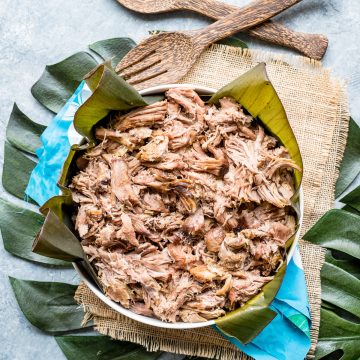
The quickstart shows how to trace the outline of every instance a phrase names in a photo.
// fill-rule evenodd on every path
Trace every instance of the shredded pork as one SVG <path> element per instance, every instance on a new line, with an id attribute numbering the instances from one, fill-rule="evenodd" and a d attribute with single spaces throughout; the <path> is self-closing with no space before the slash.
<path id="1" fill-rule="evenodd" d="M 260 291 L 263 285 L 270 281 L 284 260 L 286 242 L 295 231 L 295 218 L 290 207 L 294 190 L 292 169 L 300 170 L 290 158 L 287 151 L 231 98 L 221 98 L 218 106 L 205 104 L 194 90 L 173 88 L 167 91 L 165 100 L 116 117 L 107 128 L 100 127 L 94 132 L 100 143 L 78 159 L 79 169 L 70 186 L 76 206 L 74 222 L 87 255 L 97 270 L 108 297 L 136 313 L 169 321 L 201 322 L 216 318 L 243 305 Z"/>

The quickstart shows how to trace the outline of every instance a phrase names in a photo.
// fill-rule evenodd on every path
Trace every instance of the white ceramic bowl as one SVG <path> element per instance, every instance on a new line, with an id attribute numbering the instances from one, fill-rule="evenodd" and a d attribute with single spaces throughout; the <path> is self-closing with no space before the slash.
<path id="1" fill-rule="evenodd" d="M 73 264 L 81 279 L 91 290 L 97 297 L 116 311 L 134 320 L 150 325 L 163 328 L 178 329 L 185 329 L 198 328 L 212 325 L 216 322 L 212 320 L 204 322 L 192 323 L 179 322 L 175 323 L 169 323 L 153 318 L 137 314 L 125 308 L 118 303 L 115 302 L 106 296 L 102 292 L 93 282 L 90 277 L 83 268 L 79 267 L 75 262 Z M 170 88 L 178 87 L 179 88 L 190 88 L 203 95 L 215 93 L 218 90 L 209 87 L 187 84 L 168 84 L 149 88 L 140 91 L 140 95 L 150 95 L 164 92 Z M 299 214 L 299 227 L 296 233 L 295 239 L 289 251 L 287 260 L 288 264 L 293 255 L 300 236 L 301 227 L 303 219 L 303 192 L 301 187 L 298 206 Z M 75 130 L 72 126 L 69 130 L 69 138 L 72 143 L 80 143 L 83 139 Z"/>

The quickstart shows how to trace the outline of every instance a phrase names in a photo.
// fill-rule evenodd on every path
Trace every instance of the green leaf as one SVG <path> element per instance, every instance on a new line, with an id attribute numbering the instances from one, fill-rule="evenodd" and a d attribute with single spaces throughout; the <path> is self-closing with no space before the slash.
<path id="1" fill-rule="evenodd" d="M 102 289 L 102 285 L 88 259 L 84 252 L 80 242 L 69 228 L 71 224 L 69 220 L 65 223 L 61 220 L 51 208 L 44 208 L 48 202 L 42 208 L 43 213 L 46 217 L 44 223 L 33 244 L 32 251 L 37 254 L 51 258 L 63 260 L 69 262 L 77 262 L 81 266 L 85 267 L 87 271 L 99 288 Z M 63 201 L 62 196 L 50 198 L 49 201 L 54 203 Z"/>
<path id="2" fill-rule="evenodd" d="M 233 98 L 238 102 L 255 118 L 259 118 L 265 127 L 274 135 L 275 135 L 288 150 L 291 157 L 302 170 L 303 166 L 300 151 L 295 137 L 287 118 L 285 110 L 279 98 L 266 73 L 266 67 L 264 63 L 260 64 L 236 79 L 221 89 L 210 99 L 210 103 L 215 103 L 224 96 L 229 96 Z M 300 186 L 302 175 L 299 171 L 295 171 L 295 177 L 298 188 Z"/>
<path id="3" fill-rule="evenodd" d="M 336 184 L 336 190 L 335 195 L 337 197 L 343 193 L 346 189 L 352 182 L 360 172 L 360 128 L 352 118 L 350 118 L 348 138 L 346 147 L 340 169 L 340 174 Z"/>
<path id="4" fill-rule="evenodd" d="M 60 110 L 71 96 L 82 80 L 85 75 L 97 65 L 96 61 L 88 52 L 79 52 L 56 64 L 46 66 L 45 70 L 38 81 L 33 86 L 31 90 L 32 94 L 43 106 L 56 113 Z"/>
<path id="5" fill-rule="evenodd" d="M 5 249 L 10 253 L 21 258 L 42 264 L 46 264 L 62 266 L 69 266 L 69 263 L 59 260 L 52 259 L 38 255 L 32 252 L 32 244 L 35 237 L 43 223 L 43 217 L 39 214 L 21 207 L 16 206 L 7 201 L 0 198 L 0 228 Z"/>
<path id="6" fill-rule="evenodd" d="M 235 337 L 240 340 L 243 344 L 247 344 L 263 330 L 270 322 L 276 316 L 276 312 L 270 309 L 269 307 L 276 295 L 282 283 L 286 269 L 286 263 L 284 263 L 275 276 L 273 280 L 266 284 L 262 289 L 260 293 L 250 300 L 242 307 L 222 317 L 215 320 L 217 327 L 228 336 Z"/>
<path id="7" fill-rule="evenodd" d="M 258 118 L 270 132 L 277 137 L 288 150 L 291 157 L 302 170 L 302 161 L 300 151 L 297 142 L 287 118 L 285 110 L 278 96 L 267 75 L 265 65 L 262 63 L 252 69 L 232 82 L 226 85 L 210 98 L 209 103 L 215 103 L 224 96 L 228 96 L 233 98 L 245 108 L 254 118 Z M 274 318 L 275 314 L 269 307 L 269 306 L 276 295 L 281 285 L 285 271 L 286 263 L 278 272 L 273 280 L 264 286 L 261 292 L 255 297 L 246 303 L 243 307 L 228 314 L 221 318 L 214 320 L 219 329 L 229 336 L 235 337 L 245 344 L 249 342 Z M 302 176 L 301 172 L 295 170 L 295 176 L 297 189 L 300 187 Z M 292 238 L 287 242 L 287 248 L 292 242 Z"/>
<path id="8" fill-rule="evenodd" d="M 75 115 L 74 124 L 76 131 L 88 139 L 93 139 L 93 127 L 113 110 L 129 110 L 136 107 L 147 105 L 137 91 L 124 80 L 116 74 L 114 70 L 106 63 L 104 63 L 95 68 L 85 79 L 88 85 L 93 92 L 91 96 L 87 99 L 85 103 L 80 106 Z"/>
<path id="9" fill-rule="evenodd" d="M 150 105 L 151 104 L 161 101 L 165 99 L 165 95 L 163 94 L 156 94 L 152 95 L 146 95 L 142 96 L 143 100 L 147 102 L 146 103 Z"/>
<path id="10" fill-rule="evenodd" d="M 9 143 L 5 141 L 4 158 L 4 162 L 2 178 L 2 182 L 4 189 L 13 195 L 21 199 L 25 199 L 25 190 L 27 186 L 31 173 L 36 164 L 34 161 L 27 157 L 20 151 L 18 150 Z"/>
<path id="11" fill-rule="evenodd" d="M 113 38 L 99 41 L 89 45 L 89 48 L 95 52 L 99 55 L 105 60 L 111 59 L 112 66 L 116 66 L 125 55 L 132 49 L 137 45 L 132 39 L 123 37 L 121 38 Z"/>
<path id="12" fill-rule="evenodd" d="M 356 215 L 346 211 L 338 209 L 333 209 L 328 212 L 305 234 L 303 238 L 308 241 L 327 248 L 341 251 L 358 259 L 360 259 L 360 217 Z"/>
<path id="13" fill-rule="evenodd" d="M 147 352 L 144 347 L 133 343 L 114 340 L 106 336 L 57 336 L 55 339 L 68 360 L 153 360 L 158 358 L 161 354 L 161 352 Z"/>
<path id="14" fill-rule="evenodd" d="M 23 280 L 10 277 L 9 279 L 19 306 L 25 316 L 30 323 L 41 330 L 52 334 L 80 329 L 84 314 L 82 308 L 74 301 L 74 296 L 77 286 L 64 283 L 52 282 L 43 282 Z M 89 322 L 86 327 L 92 326 Z"/>
<path id="15" fill-rule="evenodd" d="M 359 211 L 348 205 L 345 205 L 345 206 L 341 208 L 341 210 L 349 212 L 360 216 L 360 211 Z"/>
<path id="16" fill-rule="evenodd" d="M 360 317 L 360 300 L 359 296 L 360 292 L 360 280 L 355 277 L 344 270 L 332 264 L 324 263 L 321 273 L 322 295 L 322 299 L 347 311 L 356 316 Z"/>
<path id="17" fill-rule="evenodd" d="M 359 323 L 360 319 L 356 316 L 350 313 L 344 309 L 335 305 L 329 303 L 323 300 L 321 303 L 321 308 L 328 310 L 330 310 L 343 319 L 346 320 L 351 321 L 349 322 Z"/>
<path id="18" fill-rule="evenodd" d="M 334 265 L 344 270 L 354 276 L 358 278 L 360 278 L 360 260 L 346 254 L 337 252 L 335 251 L 327 250 L 325 257 L 325 261 L 330 264 Z"/>
<path id="19" fill-rule="evenodd" d="M 217 42 L 219 44 L 225 45 L 233 47 L 244 48 L 248 48 L 248 45 L 237 37 L 233 36 L 226 38 Z"/>
<path id="20" fill-rule="evenodd" d="M 43 225 L 33 244 L 33 251 L 38 254 L 56 259 L 61 259 L 69 262 L 73 262 L 85 259 L 86 257 L 79 241 L 72 232 L 58 217 L 51 209 L 46 209 L 46 217 Z"/>
<path id="21" fill-rule="evenodd" d="M 339 200 L 343 203 L 348 205 L 356 210 L 360 212 L 360 186 L 356 188 L 348 194 Z"/>
<path id="22" fill-rule="evenodd" d="M 360 340 L 360 325 L 343 319 L 331 311 L 322 308 L 321 313 L 321 319 L 319 337 L 315 357 L 316 359 L 320 359 L 329 354 L 330 354 L 339 349 L 343 350 L 344 353 L 340 360 L 354 360 L 359 358 Z"/>
<path id="23" fill-rule="evenodd" d="M 6 135 L 7 139 L 12 145 L 21 150 L 35 155 L 35 150 L 41 146 L 40 136 L 46 128 L 45 126 L 34 122 L 23 113 L 18 107 L 16 103 L 14 104 L 7 127 Z"/>

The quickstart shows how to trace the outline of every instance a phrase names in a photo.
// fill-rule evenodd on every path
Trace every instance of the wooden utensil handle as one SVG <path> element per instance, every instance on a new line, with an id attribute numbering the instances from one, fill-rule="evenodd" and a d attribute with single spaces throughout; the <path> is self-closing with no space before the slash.
<path id="1" fill-rule="evenodd" d="M 259 0 L 251 4 L 228 15 L 205 28 L 198 30 L 194 32 L 194 41 L 196 41 L 198 46 L 205 47 L 217 41 L 232 35 L 237 32 L 245 30 L 260 24 L 283 11 L 301 1 L 302 0 Z"/>
<path id="2" fill-rule="evenodd" d="M 284 26 L 279 23 L 269 20 L 253 28 L 246 30 L 250 35 L 261 40 L 272 43 L 295 50 L 307 56 L 316 60 L 321 60 L 325 54 L 328 44 L 328 40 L 325 36 L 317 34 L 308 34 L 294 31 Z M 196 0 L 182 0 L 180 3 L 181 9 L 185 9 L 200 13 L 211 18 L 218 20 L 239 10 L 239 8 L 235 6 L 215 0 L 204 0 L 200 1 Z"/>
<path id="3" fill-rule="evenodd" d="M 328 45 L 328 39 L 326 36 L 319 34 L 311 34 L 293 31 L 279 23 L 270 20 L 262 24 L 248 30 L 249 34 L 262 40 L 274 43 L 275 44 L 293 49 L 305 55 L 310 58 L 317 60 L 321 60 L 326 52 Z"/>

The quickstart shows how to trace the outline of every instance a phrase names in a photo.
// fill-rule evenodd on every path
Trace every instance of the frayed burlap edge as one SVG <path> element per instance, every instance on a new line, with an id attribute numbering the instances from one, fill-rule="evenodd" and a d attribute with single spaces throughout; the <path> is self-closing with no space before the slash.
<path id="1" fill-rule="evenodd" d="M 304 232 L 317 221 L 319 217 L 333 206 L 335 185 L 347 138 L 349 114 L 344 85 L 331 78 L 329 70 L 323 68 L 320 62 L 297 56 L 278 55 L 262 51 L 245 49 L 238 49 L 221 45 L 213 45 L 202 57 L 190 72 L 181 82 L 191 82 L 218 88 L 222 84 L 215 84 L 205 76 L 201 78 L 201 67 L 206 65 L 206 56 L 210 57 L 212 53 L 231 58 L 238 57 L 246 60 L 247 64 L 238 74 L 238 68 L 231 72 L 232 78 L 224 79 L 225 83 L 231 80 L 247 70 L 246 66 L 253 65 L 260 62 L 265 62 L 270 66 L 281 66 L 284 70 L 292 67 L 303 70 L 314 76 L 326 78 L 333 87 L 329 104 L 334 106 L 328 111 L 336 112 L 334 124 L 332 129 L 333 137 L 323 138 L 322 169 L 322 177 L 313 180 L 312 185 L 318 190 L 313 193 L 313 207 L 304 227 Z M 75 298 L 85 311 L 85 321 L 92 318 L 98 331 L 115 339 L 130 341 L 143 345 L 149 351 L 161 351 L 226 360 L 230 359 L 243 360 L 249 358 L 221 336 L 213 328 L 203 328 L 199 330 L 177 330 L 159 329 L 139 323 L 122 316 L 100 301 L 83 283 L 78 289 Z M 321 289 L 320 271 L 325 258 L 325 249 L 300 240 L 300 247 L 305 273 L 311 310 L 312 327 L 310 332 L 312 345 L 307 357 L 313 360 L 318 337 L 320 323 Z"/>

